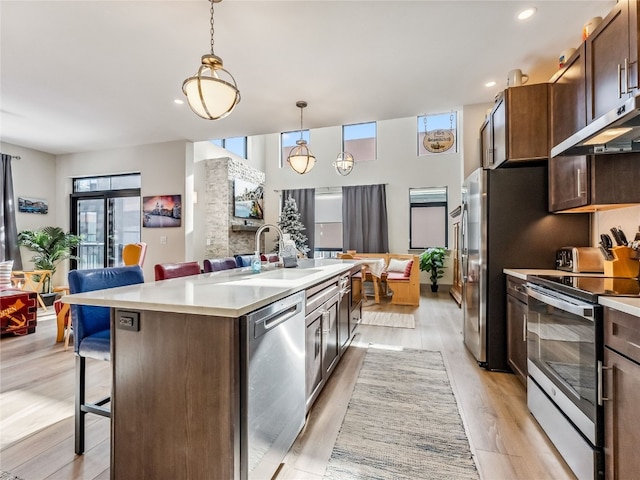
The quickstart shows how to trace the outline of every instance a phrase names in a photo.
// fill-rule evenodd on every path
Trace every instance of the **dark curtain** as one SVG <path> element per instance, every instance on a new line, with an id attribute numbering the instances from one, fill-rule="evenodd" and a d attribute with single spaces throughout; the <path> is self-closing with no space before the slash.
<path id="1" fill-rule="evenodd" d="M 378 185 L 348 186 L 342 187 L 343 233 L 343 251 L 354 250 L 365 253 L 387 253 L 389 248 L 388 241 L 388 228 L 386 198 L 386 189 L 384 184 Z"/>
<path id="2" fill-rule="evenodd" d="M 0 261 L 7 260 L 13 260 L 13 270 L 23 270 L 20 251 L 17 241 L 17 233 L 11 165 L 11 155 L 1 154 L 2 170 L 2 178 L 0 194 Z"/>
<path id="3" fill-rule="evenodd" d="M 283 190 L 282 195 L 282 200 L 283 204 L 290 195 L 296 202 L 297 207 L 300 214 L 300 220 L 306 229 L 302 232 L 307 236 L 307 246 L 309 247 L 308 258 L 314 258 L 315 215 L 315 188 L 305 189 Z"/>

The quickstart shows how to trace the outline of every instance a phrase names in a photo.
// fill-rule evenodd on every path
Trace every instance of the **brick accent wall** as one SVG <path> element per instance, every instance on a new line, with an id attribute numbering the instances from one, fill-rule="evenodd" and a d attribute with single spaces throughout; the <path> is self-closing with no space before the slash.
<path id="1" fill-rule="evenodd" d="M 205 246 L 205 258 L 215 258 L 231 256 L 241 254 L 253 253 L 255 246 L 255 231 L 232 231 L 232 225 L 245 225 L 245 219 L 233 217 L 233 180 L 237 178 L 256 184 L 264 185 L 265 179 L 265 173 L 255 169 L 240 161 L 228 158 L 205 160 L 206 189 L 205 194 L 206 205 L 205 210 L 206 234 L 205 243 L 209 239 L 209 244 Z M 258 227 L 263 224 L 264 220 L 247 220 L 247 224 Z"/>

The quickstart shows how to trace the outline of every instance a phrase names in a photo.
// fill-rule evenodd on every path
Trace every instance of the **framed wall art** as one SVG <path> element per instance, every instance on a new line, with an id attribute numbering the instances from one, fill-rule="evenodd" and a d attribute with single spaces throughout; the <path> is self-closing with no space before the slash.
<path id="1" fill-rule="evenodd" d="M 48 214 L 48 204 L 47 200 L 43 199 L 30 198 L 24 197 L 18 197 L 18 211 L 23 213 Z"/>
<path id="2" fill-rule="evenodd" d="M 181 195 L 159 195 L 157 196 L 151 196 L 143 197 L 143 227 L 154 228 L 181 227 Z"/>

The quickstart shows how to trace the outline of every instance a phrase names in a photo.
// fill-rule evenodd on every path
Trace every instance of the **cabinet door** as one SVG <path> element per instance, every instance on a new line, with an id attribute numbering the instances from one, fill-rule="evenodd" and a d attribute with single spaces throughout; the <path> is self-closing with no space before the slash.
<path id="1" fill-rule="evenodd" d="M 316 391 L 319 387 L 322 381 L 322 313 L 318 312 L 307 318 L 306 325 L 306 363 L 305 367 L 306 371 L 306 391 L 307 407 L 310 407 L 310 401 Z"/>
<path id="2" fill-rule="evenodd" d="M 586 42 L 588 71 L 587 72 L 587 119 L 588 123 L 615 108 L 626 100 L 630 95 L 625 94 L 627 75 L 624 68 L 625 64 L 634 61 L 630 56 L 629 19 L 629 0 L 621 0 L 614 7 L 592 35 L 587 38 Z M 635 5 L 635 0 L 630 1 Z"/>
<path id="3" fill-rule="evenodd" d="M 492 168 L 501 164 L 507 159 L 507 153 L 506 110 L 506 105 L 504 95 L 498 101 L 494 107 L 491 114 L 491 123 L 492 147 L 491 166 Z"/>
<path id="4" fill-rule="evenodd" d="M 550 147 L 557 145 L 586 125 L 586 64 L 585 60 L 586 56 L 585 43 L 583 43 L 566 64 L 552 79 L 550 89 Z"/>
<path id="5" fill-rule="evenodd" d="M 585 156 L 576 156 L 572 157 L 560 157 L 550 158 L 548 165 L 549 189 L 549 209 L 553 212 L 587 205 L 589 200 L 589 183 L 588 158 Z"/>
<path id="6" fill-rule="evenodd" d="M 605 347 L 604 358 L 604 365 L 610 369 L 604 372 L 604 388 L 605 396 L 609 399 L 604 401 L 605 423 L 605 462 L 607 479 L 626 479 L 637 478 L 640 467 L 640 457 L 637 453 L 637 446 L 640 442 L 640 419 L 637 414 L 638 410 L 638 398 L 640 398 L 640 365 Z"/>
<path id="7" fill-rule="evenodd" d="M 480 132 L 481 163 L 482 168 L 489 169 L 493 164 L 493 149 L 491 133 L 491 122 L 490 117 L 483 123 Z"/>
<path id="8" fill-rule="evenodd" d="M 337 362 L 339 353 L 338 330 L 338 301 L 336 296 L 335 301 L 330 304 L 322 314 L 323 351 L 322 366 L 326 378 Z"/>
<path id="9" fill-rule="evenodd" d="M 504 106 L 496 119 L 504 123 L 494 127 L 494 146 L 499 151 L 495 162 L 497 166 L 503 159 L 507 159 L 511 162 L 541 159 L 547 159 L 549 154 L 548 141 L 549 136 L 548 115 L 548 87 L 546 83 L 508 88 L 505 92 Z"/>
<path id="10" fill-rule="evenodd" d="M 527 325 L 527 305 L 511 295 L 507 295 L 507 320 L 508 350 L 508 362 L 515 373 L 524 385 L 526 385 L 527 371 L 527 343 L 526 339 Z"/>

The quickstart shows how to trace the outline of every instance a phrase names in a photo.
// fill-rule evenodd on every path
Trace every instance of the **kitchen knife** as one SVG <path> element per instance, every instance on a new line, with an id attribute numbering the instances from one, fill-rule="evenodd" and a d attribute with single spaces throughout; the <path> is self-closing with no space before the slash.
<path id="1" fill-rule="evenodd" d="M 621 241 L 622 241 L 622 245 L 628 245 L 628 242 L 626 236 L 620 227 L 619 226 L 617 230 Z"/>
<path id="2" fill-rule="evenodd" d="M 605 260 L 613 260 L 613 256 L 604 245 L 600 241 L 600 246 L 599 248 Z"/>
<path id="3" fill-rule="evenodd" d="M 600 239 L 601 237 L 601 243 L 604 248 L 608 250 L 613 247 L 613 243 L 611 237 L 607 234 L 601 234 Z"/>
<path id="4" fill-rule="evenodd" d="M 613 227 L 610 230 L 614 240 L 615 240 L 617 246 L 622 246 L 623 244 L 618 231 L 617 228 Z"/>

